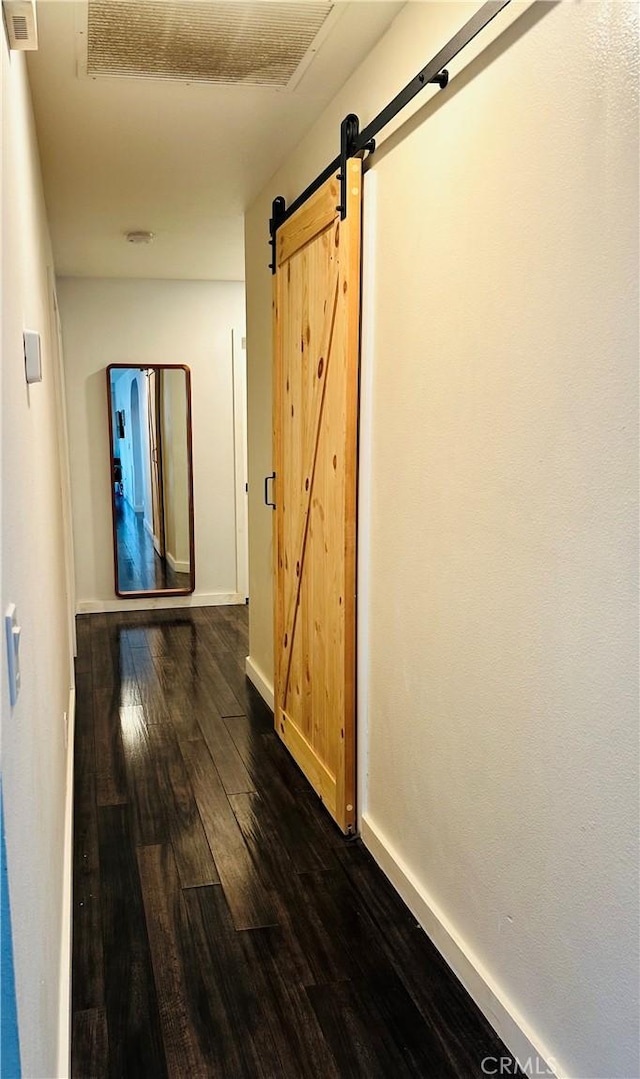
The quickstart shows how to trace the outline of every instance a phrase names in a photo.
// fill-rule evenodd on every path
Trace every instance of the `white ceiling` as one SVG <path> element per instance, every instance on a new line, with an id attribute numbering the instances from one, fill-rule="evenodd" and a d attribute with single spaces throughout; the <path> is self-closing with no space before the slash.
<path id="1" fill-rule="evenodd" d="M 87 25 L 87 3 L 70 0 L 38 0 L 39 51 L 29 54 L 29 70 L 56 266 L 58 275 L 240 280 L 244 278 L 243 213 L 329 101 L 376 42 L 403 5 L 382 0 L 340 2 L 316 54 L 292 90 L 242 85 L 194 84 L 147 79 L 91 78 L 82 73 L 82 45 Z M 149 246 L 126 243 L 124 233 L 135 228 L 154 231 L 156 240 Z M 265 221 L 265 259 L 269 256 Z"/>

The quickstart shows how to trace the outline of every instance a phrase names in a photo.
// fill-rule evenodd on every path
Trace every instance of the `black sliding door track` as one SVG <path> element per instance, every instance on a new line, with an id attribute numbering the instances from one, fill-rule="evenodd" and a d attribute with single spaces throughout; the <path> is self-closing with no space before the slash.
<path id="1" fill-rule="evenodd" d="M 346 214 L 346 161 L 350 158 L 375 151 L 375 137 L 426 85 L 437 84 L 443 90 L 448 82 L 447 65 L 507 6 L 510 0 L 489 0 L 478 11 L 364 129 L 360 132 L 358 116 L 350 114 L 341 122 L 340 153 L 330 163 L 287 208 L 284 197 L 279 196 L 273 200 L 270 224 L 270 244 L 272 248 L 272 261 L 270 268 L 275 274 L 276 266 L 276 235 L 278 228 L 302 206 L 337 170 L 341 185 L 340 203 L 337 208 L 343 220 Z"/>

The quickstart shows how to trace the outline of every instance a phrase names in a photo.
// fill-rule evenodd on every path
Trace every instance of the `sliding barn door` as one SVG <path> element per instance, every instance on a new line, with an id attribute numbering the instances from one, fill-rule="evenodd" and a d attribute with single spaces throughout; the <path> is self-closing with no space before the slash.
<path id="1" fill-rule="evenodd" d="M 278 733 L 344 833 L 352 829 L 355 821 L 355 616 L 357 455 L 362 167 L 359 158 L 348 161 L 348 199 L 346 220 L 339 220 L 340 184 L 332 177 L 277 232 L 274 296 L 274 357 L 275 581 L 275 725 Z"/>

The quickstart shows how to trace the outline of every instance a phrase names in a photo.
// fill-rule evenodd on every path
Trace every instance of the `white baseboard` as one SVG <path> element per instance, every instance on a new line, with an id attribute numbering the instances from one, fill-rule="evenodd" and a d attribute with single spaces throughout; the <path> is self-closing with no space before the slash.
<path id="1" fill-rule="evenodd" d="M 108 613 L 127 611 L 195 607 L 225 605 L 245 605 L 245 597 L 238 593 L 195 593 L 187 596 L 153 596 L 128 599 L 123 598 L 84 600 L 77 601 L 77 614 Z"/>
<path id="2" fill-rule="evenodd" d="M 274 709 L 274 691 L 273 686 L 261 670 L 255 663 L 250 656 L 246 657 L 245 666 L 246 675 L 273 712 Z"/>
<path id="3" fill-rule="evenodd" d="M 167 549 L 165 557 L 170 567 L 174 572 L 189 573 L 190 571 L 190 563 L 187 561 L 176 560 L 172 554 Z"/>
<path id="4" fill-rule="evenodd" d="M 364 814 L 361 823 L 361 836 L 364 844 L 436 947 L 512 1054 L 517 1058 L 526 1074 L 536 1074 L 563 1079 L 557 1062 L 485 969 L 481 963 L 404 863 L 369 816 Z M 526 1061 L 537 1063 L 538 1071 L 525 1068 Z"/>
<path id="5" fill-rule="evenodd" d="M 70 686 L 67 717 L 67 739 L 66 782 L 62 894 L 62 911 L 59 992 L 58 1066 L 57 1073 L 58 1079 L 67 1079 L 71 1074 L 71 980 L 72 956 L 73 877 L 73 823 L 75 711 L 76 697 L 75 686 Z"/>

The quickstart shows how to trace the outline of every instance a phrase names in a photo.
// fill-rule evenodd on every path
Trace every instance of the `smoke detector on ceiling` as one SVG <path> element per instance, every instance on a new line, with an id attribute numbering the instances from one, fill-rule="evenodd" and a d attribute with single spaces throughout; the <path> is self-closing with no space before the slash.
<path id="1" fill-rule="evenodd" d="M 38 47 L 36 12 L 35 0 L 3 0 L 2 5 L 9 47 L 12 51 L 35 51 Z"/>

